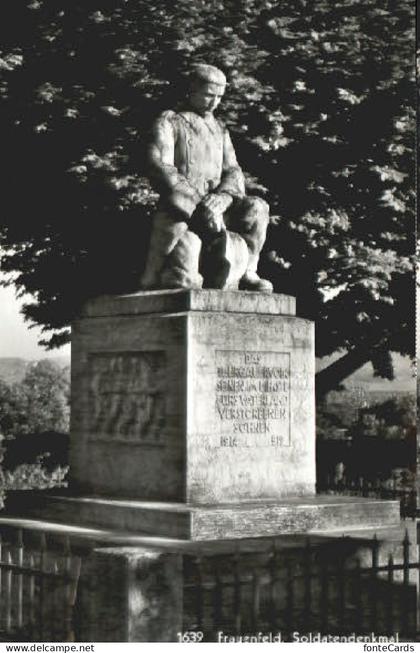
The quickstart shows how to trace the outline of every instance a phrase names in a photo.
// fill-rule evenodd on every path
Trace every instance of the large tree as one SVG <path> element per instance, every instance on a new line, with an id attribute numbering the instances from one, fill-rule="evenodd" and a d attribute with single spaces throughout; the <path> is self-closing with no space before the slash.
<path id="1" fill-rule="evenodd" d="M 67 433 L 69 429 L 69 409 L 70 379 L 67 367 L 63 369 L 53 362 L 45 359 L 30 364 L 24 377 L 21 381 L 10 385 L 0 380 L 0 433 L 7 439 L 12 439 L 25 435 L 35 436 L 47 432 Z"/>
<path id="2" fill-rule="evenodd" d="M 369 360 L 378 374 L 392 378 L 391 351 L 414 354 L 413 306 L 414 302 L 414 175 L 413 152 L 415 126 L 414 33 L 414 2 L 410 0 L 286 0 L 280 4 L 264 0 L 110 0 L 4 0 L 0 7 L 1 58 L 0 113 L 3 179 L 1 241 L 3 249 L 2 269 L 13 273 L 16 286 L 36 297 L 24 310 L 27 317 L 47 329 L 50 347 L 68 339 L 68 325 L 86 297 L 105 292 L 135 289 L 142 269 L 151 215 L 156 198 L 145 178 L 144 154 L 151 117 L 180 98 L 185 90 L 181 75 L 192 61 L 205 61 L 223 67 L 231 83 L 220 113 L 231 129 L 240 161 L 248 174 L 248 187 L 268 199 L 274 216 L 261 265 L 274 282 L 276 291 L 298 295 L 299 314 L 317 320 L 317 355 L 342 352 L 340 359 L 318 374 L 318 389 L 321 395 Z"/>
<path id="3" fill-rule="evenodd" d="M 30 364 L 23 379 L 9 385 L 0 380 L 0 508 L 2 507 L 1 490 L 3 483 L 10 489 L 26 489 L 30 487 L 52 487 L 62 481 L 65 473 L 68 455 L 69 407 L 70 376 L 68 368 L 62 368 L 48 360 L 42 360 L 35 363 Z"/>

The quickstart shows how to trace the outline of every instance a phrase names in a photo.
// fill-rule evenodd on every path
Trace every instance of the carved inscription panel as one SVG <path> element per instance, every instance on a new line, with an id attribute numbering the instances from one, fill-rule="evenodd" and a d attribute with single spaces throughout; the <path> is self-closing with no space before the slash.
<path id="1" fill-rule="evenodd" d="M 290 354 L 278 352 L 263 352 L 228 350 L 216 350 L 216 398 L 215 402 L 216 424 L 219 447 L 277 447 L 290 445 Z"/>
<path id="2" fill-rule="evenodd" d="M 89 440 L 102 440 L 136 442 L 138 444 L 161 444 L 162 433 L 165 422 L 165 383 L 166 361 L 165 353 L 161 351 L 146 352 L 120 352 L 90 354 L 88 362 L 89 368 L 89 429 Z"/>

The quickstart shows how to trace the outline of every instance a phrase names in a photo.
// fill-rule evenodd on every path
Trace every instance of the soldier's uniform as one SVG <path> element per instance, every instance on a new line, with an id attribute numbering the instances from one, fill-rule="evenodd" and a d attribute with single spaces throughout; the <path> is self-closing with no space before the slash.
<path id="1" fill-rule="evenodd" d="M 150 180 L 161 196 L 157 213 L 154 218 L 148 259 L 142 281 L 142 288 L 175 287 L 201 287 L 203 280 L 198 271 L 199 254 L 201 243 L 197 235 L 191 231 L 191 218 L 196 208 L 208 193 L 227 193 L 234 200 L 223 216 L 224 223 L 229 230 L 240 234 L 246 242 L 249 252 L 247 273 L 243 276 L 249 280 L 248 287 L 252 289 L 254 278 L 255 290 L 270 290 L 270 283 L 260 279 L 256 274 L 259 255 L 265 240 L 269 211 L 267 203 L 259 197 L 246 197 L 243 172 L 238 164 L 228 130 L 211 114 L 203 117 L 192 111 L 166 111 L 156 121 L 149 153 L 150 165 Z"/>

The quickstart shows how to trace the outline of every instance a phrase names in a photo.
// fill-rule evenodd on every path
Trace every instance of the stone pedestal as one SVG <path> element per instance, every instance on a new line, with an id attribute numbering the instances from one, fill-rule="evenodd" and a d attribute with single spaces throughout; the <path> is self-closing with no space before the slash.
<path id="1" fill-rule="evenodd" d="M 74 324 L 72 339 L 72 421 L 71 460 L 72 488 L 83 494 L 201 505 L 252 502 L 271 502 L 294 496 L 314 496 L 315 487 L 314 333 L 313 323 L 295 316 L 295 300 L 289 296 L 244 292 L 224 292 L 211 290 L 181 291 L 151 292 L 99 299 L 89 304 L 82 318 Z"/>

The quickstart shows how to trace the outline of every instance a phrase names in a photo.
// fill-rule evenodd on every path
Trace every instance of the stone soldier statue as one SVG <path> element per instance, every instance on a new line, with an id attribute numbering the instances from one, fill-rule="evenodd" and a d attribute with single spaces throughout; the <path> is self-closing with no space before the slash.
<path id="1" fill-rule="evenodd" d="M 226 77 L 218 68 L 198 63 L 190 73 L 190 91 L 185 107 L 179 111 L 165 111 L 155 122 L 149 153 L 149 174 L 151 182 L 160 195 L 160 202 L 153 223 L 147 262 L 141 283 L 143 289 L 213 287 L 272 292 L 272 283 L 258 276 L 257 267 L 269 220 L 269 207 L 262 198 L 246 196 L 243 172 L 238 164 L 228 130 L 212 115 L 225 93 Z"/>

